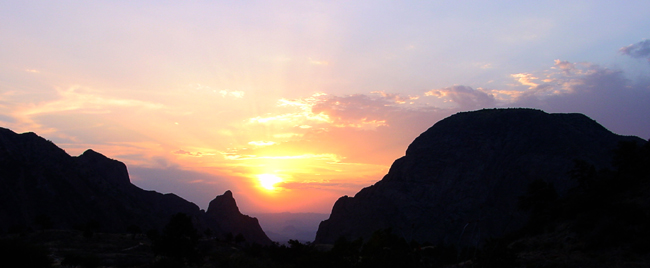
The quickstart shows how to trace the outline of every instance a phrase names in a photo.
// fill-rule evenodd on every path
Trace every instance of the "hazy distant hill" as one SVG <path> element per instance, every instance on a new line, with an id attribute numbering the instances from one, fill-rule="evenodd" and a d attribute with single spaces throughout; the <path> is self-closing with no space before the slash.
<path id="1" fill-rule="evenodd" d="M 286 212 L 282 213 L 258 213 L 254 215 L 259 219 L 260 224 L 271 240 L 284 244 L 290 239 L 297 240 L 303 243 L 309 242 L 313 242 L 315 238 L 319 223 L 329 217 L 329 214 L 317 213 L 295 213 Z"/>
<path id="2" fill-rule="evenodd" d="M 620 141 L 634 141 L 642 145 L 645 141 L 636 137 L 625 137 L 612 133 L 588 117 L 580 114 L 549 114 L 542 111 L 529 109 L 494 109 L 460 113 L 440 121 L 418 137 L 408 148 L 405 156 L 395 161 L 386 176 L 374 185 L 363 189 L 353 197 L 343 196 L 333 206 L 331 217 L 320 224 L 315 243 L 332 243 L 341 236 L 351 239 L 361 237 L 368 238 L 375 230 L 391 228 L 393 233 L 410 240 L 426 242 L 477 246 L 488 237 L 496 237 L 521 228 L 528 218 L 528 213 L 517 209 L 518 198 L 526 193 L 528 187 L 534 180 L 542 180 L 553 185 L 561 196 L 578 183 L 567 174 L 574 166 L 574 159 L 582 160 L 598 169 L 610 166 L 612 159 L 612 152 Z"/>
<path id="3" fill-rule="evenodd" d="M 196 205 L 173 194 L 163 194 L 153 191 L 146 191 L 131 184 L 126 166 L 120 162 L 106 157 L 92 150 L 88 150 L 78 157 L 72 157 L 52 143 L 32 133 L 17 134 L 8 129 L 0 128 L 0 232 L 23 228 L 58 228 L 62 229 L 81 228 L 91 224 L 106 232 L 125 232 L 129 226 L 136 226 L 145 231 L 151 229 L 161 229 L 169 220 L 172 215 L 181 212 L 191 216 L 195 225 L 202 231 L 209 228 L 217 235 L 242 233 L 247 242 L 266 244 L 271 242 L 263 232 L 256 219 L 240 214 L 231 192 L 215 198 L 221 206 L 211 204 L 207 214 Z"/>

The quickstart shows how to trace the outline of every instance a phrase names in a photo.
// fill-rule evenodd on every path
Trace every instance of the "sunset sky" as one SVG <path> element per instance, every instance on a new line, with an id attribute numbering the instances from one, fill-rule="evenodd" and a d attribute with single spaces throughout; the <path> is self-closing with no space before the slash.
<path id="1" fill-rule="evenodd" d="M 210 200 L 228 190 L 232 190 L 242 212 L 329 212 L 337 197 L 351 195 L 381 179 L 395 159 L 401 157 L 412 140 L 439 120 L 460 111 L 499 107 L 534 107 L 550 112 L 582 112 L 616 133 L 650 139 L 650 38 L 650 1 L 203 1 L 0 1 L 0 126 L 19 132 L 36 132 L 75 156 L 90 148 L 127 164 L 132 182 L 142 188 L 166 193 L 173 192 L 205 209 Z"/>

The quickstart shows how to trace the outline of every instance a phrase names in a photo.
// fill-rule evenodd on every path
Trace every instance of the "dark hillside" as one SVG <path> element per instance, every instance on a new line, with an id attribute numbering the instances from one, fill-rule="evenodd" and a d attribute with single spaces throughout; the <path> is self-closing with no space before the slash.
<path id="1" fill-rule="evenodd" d="M 330 218 L 321 223 L 315 243 L 332 243 L 342 236 L 351 241 L 359 237 L 368 239 L 375 230 L 392 228 L 393 233 L 410 241 L 451 244 L 469 246 L 480 246 L 486 238 L 495 237 L 520 229 L 527 221 L 530 213 L 517 208 L 518 197 L 524 195 L 531 182 L 539 180 L 552 185 L 560 196 L 565 196 L 569 190 L 579 184 L 568 175 L 574 164 L 574 160 L 579 159 L 598 169 L 611 167 L 613 152 L 619 142 L 626 141 L 641 144 L 645 142 L 640 138 L 615 135 L 585 115 L 577 114 L 549 114 L 542 111 L 530 109 L 490 109 L 456 114 L 440 121 L 423 133 L 409 146 L 405 156 L 395 161 L 386 176 L 374 185 L 363 189 L 353 197 L 342 197 L 335 203 Z"/>
<path id="2" fill-rule="evenodd" d="M 16 231 L 34 229 L 87 229 L 92 227 L 95 231 L 112 232 L 126 232 L 129 227 L 136 226 L 142 230 L 156 229 L 160 230 L 175 213 L 183 213 L 190 216 L 199 230 L 210 230 L 216 235 L 224 235 L 228 233 L 242 234 L 248 242 L 266 244 L 271 243 L 256 221 L 241 222 L 238 217 L 247 217 L 239 212 L 230 193 L 234 208 L 224 207 L 220 209 L 237 211 L 208 218 L 198 206 L 173 194 L 163 194 L 153 191 L 146 191 L 131 184 L 126 165 L 116 160 L 110 159 L 92 150 L 88 150 L 78 157 L 72 157 L 52 143 L 32 133 L 18 134 L 0 127 L 0 232 Z M 229 222 L 236 220 L 237 226 Z M 229 229 L 232 225 L 240 229 Z"/>

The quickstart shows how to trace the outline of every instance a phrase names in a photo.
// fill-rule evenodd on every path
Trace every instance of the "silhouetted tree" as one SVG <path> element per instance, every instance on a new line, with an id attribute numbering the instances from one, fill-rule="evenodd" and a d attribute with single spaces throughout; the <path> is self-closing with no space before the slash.
<path id="1" fill-rule="evenodd" d="M 331 251 L 332 254 L 335 255 L 347 258 L 351 258 L 355 259 L 359 257 L 361 247 L 363 244 L 363 239 L 359 238 L 353 241 L 348 241 L 344 236 L 340 236 L 335 242 Z"/>
<path id="2" fill-rule="evenodd" d="M 596 178 L 597 174 L 595 167 L 587 162 L 583 160 L 575 159 L 574 162 L 574 166 L 569 172 L 570 176 L 578 182 L 579 186 L 585 189 L 588 189 Z"/>
<path id="3" fill-rule="evenodd" d="M 0 266 L 4 267 L 27 268 L 43 268 L 52 267 L 52 261 L 49 256 L 49 252 L 43 247 L 29 244 L 22 241 L 13 239 L 7 240 L 0 240 Z"/>
<path id="4" fill-rule="evenodd" d="M 225 242 L 230 243 L 234 240 L 234 237 L 232 233 L 230 232 L 228 232 L 225 236 Z"/>
<path id="5" fill-rule="evenodd" d="M 375 231 L 364 246 L 361 251 L 362 258 L 361 267 L 415 267 L 415 260 L 411 248 L 404 238 L 392 234 L 392 230 L 390 229 L 379 230 Z"/>
<path id="6" fill-rule="evenodd" d="M 240 233 L 235 236 L 234 241 L 237 245 L 238 244 L 242 243 L 246 241 L 245 237 Z"/>
<path id="7" fill-rule="evenodd" d="M 154 253 L 180 260 L 185 260 L 189 262 L 197 262 L 199 257 L 196 247 L 198 242 L 198 235 L 197 231 L 193 226 L 190 216 L 183 213 L 179 213 L 174 215 L 173 215 L 168 223 L 164 228 L 162 233 L 157 239 L 153 233 L 152 235 L 154 238 L 152 247 L 154 251 Z"/>

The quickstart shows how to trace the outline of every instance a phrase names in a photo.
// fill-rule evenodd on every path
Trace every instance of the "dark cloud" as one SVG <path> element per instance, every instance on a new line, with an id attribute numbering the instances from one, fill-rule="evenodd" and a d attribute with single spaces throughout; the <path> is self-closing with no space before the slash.
<path id="1" fill-rule="evenodd" d="M 542 95 L 528 94 L 523 96 L 510 105 L 520 107 L 529 107 L 538 108 L 549 112 L 582 113 L 594 119 L 613 132 L 625 135 L 635 135 L 645 139 L 650 138 L 650 95 L 650 80 L 630 81 L 622 71 L 591 64 L 586 69 L 562 77 L 550 84 L 553 90 L 562 90 L 563 93 L 552 95 Z"/>
<path id="2" fill-rule="evenodd" d="M 633 44 L 623 47 L 619 50 L 621 54 L 627 55 L 634 58 L 644 58 L 648 60 L 650 63 L 650 40 L 647 40 L 647 39 L 634 44 Z"/>

